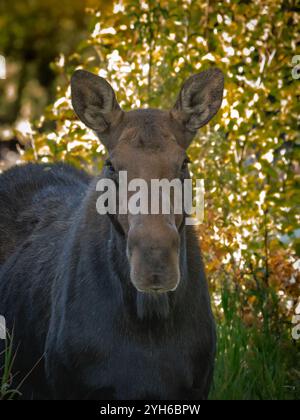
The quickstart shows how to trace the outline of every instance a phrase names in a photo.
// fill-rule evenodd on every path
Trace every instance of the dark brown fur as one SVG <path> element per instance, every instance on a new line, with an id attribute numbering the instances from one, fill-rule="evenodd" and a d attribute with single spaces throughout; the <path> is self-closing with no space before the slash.
<path id="1" fill-rule="evenodd" d="M 217 69 L 194 76 L 186 82 L 172 111 L 140 110 L 125 113 L 120 109 L 110 85 L 102 79 L 83 71 L 76 72 L 72 80 L 73 105 L 79 117 L 91 128 L 97 132 L 109 151 L 109 161 L 98 178 L 93 178 L 66 165 L 28 165 L 13 169 L 0 176 L 0 314 L 6 317 L 8 329 L 14 332 L 13 344 L 18 350 L 15 365 L 16 376 L 14 386 L 35 366 L 21 390 L 25 399 L 207 399 L 212 378 L 216 343 L 215 328 L 198 241 L 192 228 L 184 225 L 184 215 L 99 215 L 96 211 L 97 192 L 96 185 L 99 178 L 108 177 L 115 181 L 119 171 L 126 170 L 130 179 L 141 178 L 148 183 L 154 178 L 186 178 L 190 176 L 185 164 L 186 150 L 197 129 L 216 113 L 222 99 L 223 77 Z M 0 355 L 5 342 L 0 341 Z"/>

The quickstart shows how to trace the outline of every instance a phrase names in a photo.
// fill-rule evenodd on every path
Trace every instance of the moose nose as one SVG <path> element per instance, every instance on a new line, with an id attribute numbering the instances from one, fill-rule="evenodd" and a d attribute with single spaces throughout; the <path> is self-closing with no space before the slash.
<path id="1" fill-rule="evenodd" d="M 172 225 L 164 225 L 159 229 L 147 229 L 140 227 L 132 229 L 129 235 L 128 242 L 128 254 L 131 270 L 131 281 L 138 290 L 143 292 L 162 293 L 174 290 L 177 286 L 179 281 L 179 235 Z"/>

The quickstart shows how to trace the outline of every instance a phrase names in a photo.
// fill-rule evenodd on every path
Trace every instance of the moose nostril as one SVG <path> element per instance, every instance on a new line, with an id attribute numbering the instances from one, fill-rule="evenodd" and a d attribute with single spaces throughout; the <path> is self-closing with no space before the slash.
<path id="1" fill-rule="evenodd" d="M 159 286 L 160 280 L 160 276 L 157 274 L 153 274 L 152 277 L 152 281 L 154 285 L 155 286 Z"/>

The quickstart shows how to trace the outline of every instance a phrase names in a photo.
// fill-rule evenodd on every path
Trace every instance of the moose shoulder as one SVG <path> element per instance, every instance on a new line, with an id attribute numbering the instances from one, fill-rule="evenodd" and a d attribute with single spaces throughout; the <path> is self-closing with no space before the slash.
<path id="1" fill-rule="evenodd" d="M 213 374 L 216 338 L 207 285 L 197 238 L 191 226 L 185 226 L 185 214 L 115 214 L 99 215 L 95 209 L 99 194 L 95 189 L 99 178 L 106 177 L 115 182 L 119 171 L 127 171 L 128 180 L 139 178 L 150 184 L 151 179 L 185 179 L 189 177 L 186 150 L 197 131 L 215 115 L 221 105 L 223 92 L 223 75 L 217 68 L 193 76 L 185 82 L 174 107 L 169 111 L 147 109 L 124 112 L 120 107 L 111 86 L 102 78 L 82 70 L 75 72 L 71 82 L 73 107 L 77 115 L 87 126 L 95 131 L 108 150 L 109 157 L 100 176 L 93 178 L 66 165 L 28 165 L 12 169 L 0 176 L 0 314 L 5 316 L 8 330 L 13 332 L 13 347 L 17 350 L 15 364 L 15 387 L 27 376 L 21 390 L 24 399 L 202 399 L 208 396 Z M 5 343 L 0 340 L 0 355 Z"/>

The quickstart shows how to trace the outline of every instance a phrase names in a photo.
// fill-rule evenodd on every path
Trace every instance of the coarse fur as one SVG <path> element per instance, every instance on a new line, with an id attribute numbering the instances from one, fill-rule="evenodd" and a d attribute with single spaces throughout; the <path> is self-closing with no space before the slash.
<path id="1" fill-rule="evenodd" d="M 97 181 L 107 174 L 107 168 L 96 178 L 64 164 L 29 164 L 9 170 L 0 176 L 0 314 L 5 316 L 8 330 L 13 333 L 13 346 L 16 353 L 14 387 L 27 375 L 21 389 L 23 399 L 113 399 L 130 400 L 149 399 L 162 400 L 207 399 L 212 379 L 216 344 L 215 327 L 199 244 L 193 227 L 174 222 L 180 247 L 172 252 L 179 255 L 180 278 L 176 290 L 156 293 L 152 282 L 158 279 L 165 288 L 164 279 L 171 272 L 168 264 L 157 274 L 146 272 L 146 293 L 139 291 L 132 278 L 130 254 L 128 247 L 131 233 L 137 231 L 133 221 L 114 220 L 107 215 L 99 215 L 96 211 L 96 201 L 100 194 L 96 190 Z M 130 150 L 127 159 L 136 170 L 137 160 L 134 153 L 146 153 L 139 158 L 144 172 L 148 162 L 158 163 L 165 150 L 169 157 L 178 152 L 179 104 L 172 115 L 153 110 L 134 111 L 123 116 L 114 116 L 121 121 L 111 134 L 111 139 L 118 138 L 110 154 L 115 160 L 117 147 L 123 147 L 121 155 Z M 153 245 L 139 254 L 137 261 L 152 265 L 163 260 L 160 242 L 166 239 L 163 234 L 166 223 L 164 217 L 157 219 L 145 219 L 142 225 L 145 235 L 135 236 L 138 250 L 151 242 L 151 233 L 155 236 L 157 244 L 152 256 Z M 136 136 L 132 136 L 132 122 L 139 125 Z M 143 135 L 147 130 L 159 132 L 156 136 Z M 4 341 L 0 341 L 0 355 L 4 348 Z M 151 231 L 152 221 L 159 226 Z M 108 101 L 107 107 L 112 106 L 113 101 Z M 122 138 L 126 132 L 128 141 Z M 3 367 L 3 353 L 0 363 Z"/>

